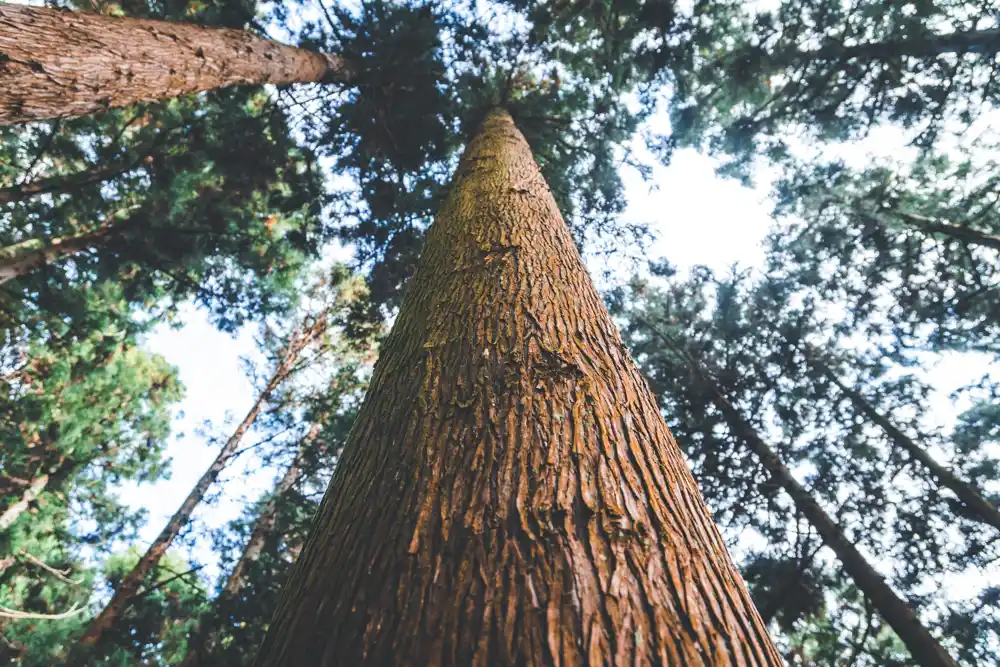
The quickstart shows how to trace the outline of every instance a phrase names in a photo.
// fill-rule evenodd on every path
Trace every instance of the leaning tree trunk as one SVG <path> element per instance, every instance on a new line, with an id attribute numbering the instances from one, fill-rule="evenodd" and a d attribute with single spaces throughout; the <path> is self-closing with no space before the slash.
<path id="1" fill-rule="evenodd" d="M 707 385 L 713 401 L 734 433 L 746 443 L 779 486 L 791 497 L 796 508 L 816 530 L 823 541 L 835 554 L 846 572 L 908 649 L 915 664 L 921 667 L 959 667 L 920 621 L 909 605 L 899 597 L 807 490 L 797 481 L 775 452 L 765 442 L 732 404 L 700 363 L 675 344 L 667 334 L 657 331 L 658 337 L 687 362 L 695 376 Z"/>
<path id="2" fill-rule="evenodd" d="M 85 250 L 103 245 L 112 237 L 125 230 L 125 222 L 117 225 L 107 224 L 93 231 L 73 236 L 59 237 L 52 239 L 32 239 L 0 249 L 0 285 L 30 273 L 35 270 Z"/>
<path id="3" fill-rule="evenodd" d="M 971 513 L 971 517 L 1000 530 L 1000 510 L 983 496 L 976 488 L 939 463 L 923 448 L 910 438 L 890 420 L 867 401 L 860 393 L 843 383 L 828 365 L 810 353 L 807 358 L 851 401 L 855 408 L 883 430 L 893 443 L 922 465 L 942 486 L 952 491 Z"/>
<path id="4" fill-rule="evenodd" d="M 467 148 L 447 199 L 429 233 L 421 262 L 376 367 L 369 390 L 317 518 L 258 656 L 258 667 L 376 666 L 595 665 L 779 666 L 780 659 L 648 389 L 595 290 L 529 148 L 506 111 L 493 110 Z"/>
<path id="5" fill-rule="evenodd" d="M 108 630 L 112 628 L 126 609 L 139 593 L 140 587 L 167 551 L 174 540 L 188 523 L 209 489 L 235 454 L 242 439 L 252 426 L 267 402 L 281 383 L 291 372 L 303 349 L 325 330 L 325 315 L 300 329 L 290 340 L 279 363 L 249 412 L 228 440 L 211 465 L 199 480 L 165 527 L 133 568 L 124 578 L 105 607 L 90 623 L 80 640 L 71 662 L 83 666 L 89 664 L 90 654 Z"/>
<path id="6" fill-rule="evenodd" d="M 907 212 L 896 213 L 909 225 L 930 234 L 939 234 L 968 244 L 981 246 L 1000 251 L 1000 236 L 990 234 L 973 228 L 960 226 L 952 223 Z"/>
<path id="7" fill-rule="evenodd" d="M 248 569 L 261 555 L 268 539 L 275 531 L 279 502 L 294 486 L 302 476 L 305 459 L 311 444 L 318 436 L 322 428 L 322 423 L 315 423 L 306 435 L 293 460 L 274 490 L 272 496 L 260 513 L 244 549 L 229 575 L 223 588 L 213 606 L 217 610 L 225 610 L 226 603 L 236 599 L 245 585 L 245 580 Z M 188 643 L 187 655 L 179 667 L 199 667 L 213 653 L 218 643 L 218 625 L 212 624 L 207 627 L 199 628 Z"/>
<path id="8" fill-rule="evenodd" d="M 209 28 L 183 23 L 119 17 L 0 3 L 0 125 L 71 116 L 79 116 L 143 101 L 167 98 L 237 84 L 275 84 L 347 81 L 351 76 L 341 57 L 291 47 L 235 29 Z"/>
<path id="9" fill-rule="evenodd" d="M 68 193 L 85 186 L 104 182 L 129 171 L 137 166 L 137 162 L 133 160 L 119 163 L 104 167 L 99 167 L 76 173 L 43 178 L 21 184 L 0 188 L 0 204 L 22 201 L 41 194 L 61 194 Z"/>
<path id="10" fill-rule="evenodd" d="M 16 500 L 0 512 L 0 534 L 8 530 L 43 492 L 58 487 L 65 479 L 74 467 L 72 460 L 61 456 L 59 462 L 46 471 L 41 471 L 32 478 L 30 482 L 23 490 Z"/>

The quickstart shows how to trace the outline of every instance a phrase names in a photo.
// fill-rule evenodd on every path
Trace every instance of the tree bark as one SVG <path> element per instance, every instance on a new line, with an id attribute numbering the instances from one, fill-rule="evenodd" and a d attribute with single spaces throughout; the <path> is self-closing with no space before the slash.
<path id="1" fill-rule="evenodd" d="M 961 479 L 948 469 L 939 463 L 923 448 L 904 433 L 865 399 L 860 393 L 844 384 L 826 363 L 810 354 L 808 358 L 851 402 L 857 409 L 885 432 L 892 442 L 927 469 L 940 484 L 954 493 L 978 520 L 1000 530 L 1000 511 L 969 483 Z"/>
<path id="2" fill-rule="evenodd" d="M 104 167 L 96 168 L 72 174 L 62 175 L 39 179 L 27 183 L 0 188 L 0 204 L 22 201 L 41 194 L 53 193 L 62 194 L 84 186 L 104 182 L 122 174 L 136 167 L 137 161 L 128 161 Z"/>
<path id="3" fill-rule="evenodd" d="M 314 82 L 348 82 L 351 73 L 341 58 L 291 47 L 235 29 L 207 28 L 191 24 L 121 17 L 0 3 L 0 125 L 90 114 L 110 108 L 240 84 L 280 84 Z"/>
<path id="4" fill-rule="evenodd" d="M 99 643 L 105 633 L 112 628 L 139 592 L 140 587 L 167 551 L 173 541 L 190 520 L 194 511 L 201 502 L 208 490 L 235 454 L 242 439 L 252 426 L 267 402 L 281 383 L 291 372 L 302 350 L 325 330 L 325 315 L 302 327 L 290 340 L 279 363 L 252 407 L 211 464 L 165 527 L 133 568 L 124 578 L 105 607 L 90 623 L 82 637 L 70 662 L 85 667 L 91 657 L 90 653 Z"/>
<path id="5" fill-rule="evenodd" d="M 234 600 L 240 593 L 244 585 L 247 571 L 251 564 L 259 558 L 269 537 L 274 533 L 279 502 L 294 486 L 302 476 L 305 457 L 309 446 L 316 438 L 322 429 L 322 423 L 315 423 L 306 435 L 291 464 L 287 469 L 273 492 L 272 496 L 261 512 L 241 555 L 228 576 L 226 582 L 213 608 L 225 608 L 218 603 Z M 179 667 L 198 667 L 203 664 L 205 659 L 211 656 L 218 642 L 218 626 L 213 624 L 206 628 L 199 628 L 189 642 L 187 654 Z"/>
<path id="6" fill-rule="evenodd" d="M 4 248 L 0 248 L 0 285 L 25 275 L 41 267 L 84 250 L 103 244 L 113 235 L 123 231 L 124 224 L 115 225 L 107 224 L 96 230 L 74 236 L 59 237 L 52 239 L 32 239 Z"/>
<path id="7" fill-rule="evenodd" d="M 647 387 L 594 288 L 528 146 L 507 112 L 493 109 L 465 151 L 449 195 L 428 234 L 425 249 L 321 509 L 259 653 L 257 667 L 381 666 L 596 665 L 779 666 L 781 661 Z"/>
<path id="8" fill-rule="evenodd" d="M 751 424 L 744 419 L 699 362 L 677 346 L 667 334 L 657 331 L 659 338 L 685 360 L 696 376 L 708 386 L 713 400 L 733 432 L 747 444 L 780 487 L 791 497 L 796 508 L 816 530 L 823 541 L 835 554 L 846 572 L 908 649 L 915 664 L 921 667 L 958 667 L 958 665 L 923 625 L 906 602 L 900 598 L 879 573 L 873 568 L 836 523 L 810 494 L 794 477 L 775 452 L 761 438 Z"/>

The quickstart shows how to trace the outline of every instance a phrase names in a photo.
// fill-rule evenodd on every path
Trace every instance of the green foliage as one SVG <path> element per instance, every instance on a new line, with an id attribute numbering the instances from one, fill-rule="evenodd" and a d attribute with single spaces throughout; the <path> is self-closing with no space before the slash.
<path id="1" fill-rule="evenodd" d="M 757 10 L 728 1 L 695 3 L 689 30 L 684 31 L 685 59 L 672 72 L 672 142 L 697 146 L 730 156 L 729 172 L 747 178 L 755 155 L 781 159 L 787 154 L 789 136 L 810 140 L 846 140 L 864 136 L 877 124 L 893 123 L 912 130 L 920 147 L 931 147 L 950 121 L 968 125 L 998 101 L 1000 90 L 993 69 L 998 47 L 996 14 L 985 4 L 960 0 L 945 2 L 887 3 L 864 0 L 842 3 L 825 0 L 783 0 L 777 7 Z"/>
<path id="2" fill-rule="evenodd" d="M 771 235 L 771 268 L 827 300 L 848 304 L 851 315 L 848 325 L 855 328 L 870 321 L 874 334 L 891 333 L 903 347 L 923 346 L 933 349 L 981 350 L 995 354 L 1000 350 L 1000 299 L 996 258 L 998 249 L 974 241 L 962 234 L 971 231 L 987 236 L 1000 234 L 1000 218 L 996 210 L 999 193 L 995 161 L 977 162 L 969 154 L 952 157 L 929 154 L 909 166 L 885 162 L 856 173 L 841 164 L 802 165 L 790 171 L 776 186 L 779 225 Z M 937 232 L 927 224 L 947 225 L 947 233 Z"/>
<path id="3" fill-rule="evenodd" d="M 743 438 L 714 403 L 711 383 L 721 391 L 861 549 L 878 557 L 876 564 L 932 628 L 965 654 L 983 661 L 989 643 L 996 640 L 992 608 L 954 595 L 946 583 L 953 572 L 983 570 L 996 556 L 996 539 L 921 466 L 904 454 L 888 434 L 832 381 L 825 368 L 907 432 L 923 449 L 944 453 L 954 473 L 977 484 L 991 480 L 996 460 L 992 440 L 979 429 L 982 408 L 971 410 L 953 433 L 934 428 L 930 389 L 917 374 L 902 373 L 876 348 L 840 332 L 830 311 L 778 272 L 756 282 L 741 273 L 719 279 L 705 269 L 680 278 L 667 267 L 658 271 L 665 280 L 637 284 L 612 298 L 613 310 L 623 319 L 627 341 L 662 405 L 665 417 L 687 456 L 714 517 L 732 541 L 761 610 L 788 650 L 805 651 L 790 664 L 829 664 L 853 653 L 858 662 L 839 663 L 882 665 L 900 650 L 875 619 L 858 626 L 857 604 L 847 599 L 836 564 L 778 486 L 762 469 Z M 710 379 L 693 372 L 689 357 L 710 370 Z M 852 650 L 852 627 L 865 635 L 860 647 Z M 944 620 L 958 613 L 966 625 Z"/>
<path id="4" fill-rule="evenodd" d="M 130 667 L 134 665 L 176 664 L 183 658 L 187 645 L 187 637 L 194 624 L 193 618 L 205 600 L 206 593 L 204 585 L 195 577 L 195 569 L 183 557 L 168 553 L 160 562 L 136 600 L 128 608 L 120 623 L 115 626 L 105 640 L 109 656 L 98 663 L 102 667 Z M 142 555 L 138 549 L 132 548 L 127 553 L 111 556 L 105 563 L 105 578 L 113 588 L 131 570 Z"/>

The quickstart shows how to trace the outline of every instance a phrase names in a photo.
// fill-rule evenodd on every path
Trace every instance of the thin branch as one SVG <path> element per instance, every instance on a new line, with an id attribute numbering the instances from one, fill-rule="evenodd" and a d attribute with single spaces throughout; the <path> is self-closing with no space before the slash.
<path id="1" fill-rule="evenodd" d="M 78 586 L 83 582 L 70 579 L 67 575 L 73 572 L 71 568 L 61 571 L 56 569 L 42 561 L 33 555 L 22 550 L 18 550 L 20 555 L 30 562 L 40 567 L 62 581 Z"/>
<path id="2" fill-rule="evenodd" d="M 18 620 L 34 619 L 43 620 L 60 620 L 72 617 L 84 612 L 86 608 L 74 606 L 68 611 L 55 614 L 48 614 L 25 612 L 4 607 L 0 607 L 0 617 Z"/>
<path id="3" fill-rule="evenodd" d="M 187 576 L 202 569 L 205 565 L 199 565 L 184 572 L 179 573 L 147 589 L 136 595 L 132 602 L 133 603 L 141 598 L 146 596 L 165 586 L 173 581 Z"/>

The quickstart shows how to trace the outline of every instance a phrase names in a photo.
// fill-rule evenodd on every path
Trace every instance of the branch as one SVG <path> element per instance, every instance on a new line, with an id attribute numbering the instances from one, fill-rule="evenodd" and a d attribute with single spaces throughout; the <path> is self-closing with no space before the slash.
<path id="1" fill-rule="evenodd" d="M 84 612 L 85 608 L 75 606 L 65 612 L 54 614 L 47 614 L 27 612 L 11 609 L 4 607 L 0 607 L 0 618 L 7 618 L 19 620 L 33 619 L 48 620 L 60 620 L 72 617 Z"/>
<path id="2" fill-rule="evenodd" d="M 40 567 L 62 581 L 78 586 L 83 582 L 70 579 L 67 575 L 73 572 L 71 568 L 64 571 L 58 570 L 47 564 L 31 554 L 26 552 L 22 549 L 19 554 L 30 562 Z"/>

